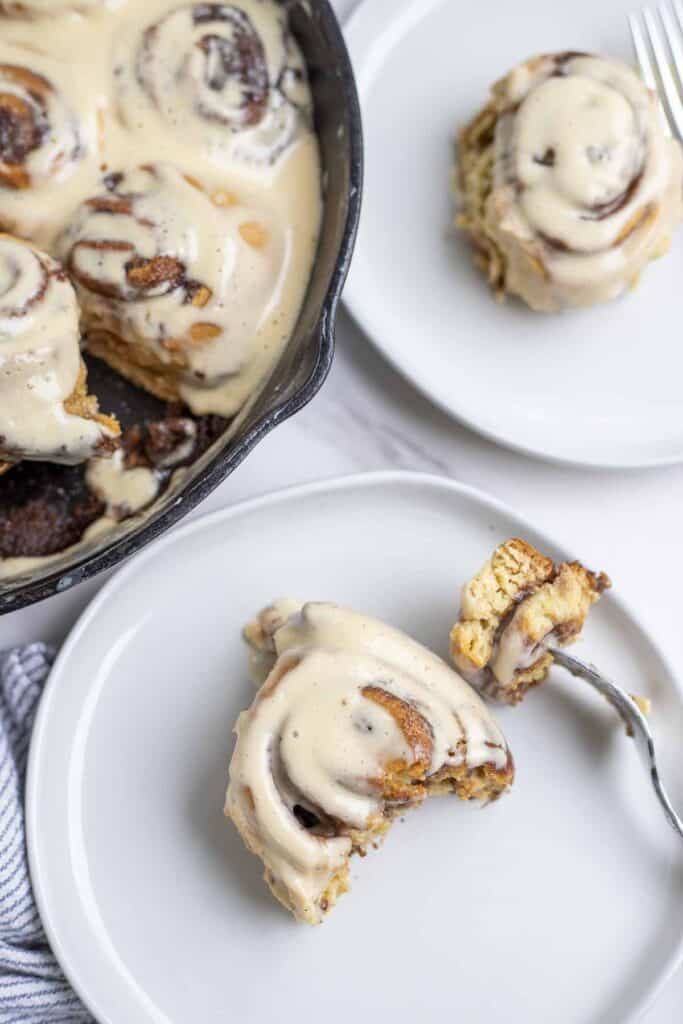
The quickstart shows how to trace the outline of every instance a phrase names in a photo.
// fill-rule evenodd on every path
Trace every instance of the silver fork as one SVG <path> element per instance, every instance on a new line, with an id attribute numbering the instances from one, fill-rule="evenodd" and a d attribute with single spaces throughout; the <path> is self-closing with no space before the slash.
<path id="1" fill-rule="evenodd" d="M 683 3 L 679 0 L 666 0 L 658 5 L 656 16 L 651 7 L 645 7 L 638 13 L 630 14 L 628 20 L 636 57 L 643 79 L 648 87 L 656 92 L 671 133 L 683 142 Z"/>
<path id="2" fill-rule="evenodd" d="M 596 668 L 569 655 L 561 649 L 549 648 L 549 652 L 559 666 L 592 685 L 600 694 L 604 696 L 620 715 L 629 735 L 633 737 L 637 749 L 660 803 L 669 822 L 676 832 L 683 838 L 683 820 L 675 811 L 661 781 L 656 761 L 654 743 L 647 720 L 635 701 L 621 689 L 598 672 Z"/>

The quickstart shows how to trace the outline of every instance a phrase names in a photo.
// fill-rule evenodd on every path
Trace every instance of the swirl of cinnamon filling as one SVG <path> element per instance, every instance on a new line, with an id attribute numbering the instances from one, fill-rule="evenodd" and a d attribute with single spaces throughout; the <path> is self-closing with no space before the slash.
<path id="1" fill-rule="evenodd" d="M 74 290 L 61 266 L 47 255 L 10 236 L 0 234 L 0 458 L 11 462 L 24 458 L 73 464 L 81 462 L 93 455 L 111 452 L 118 427 L 114 419 L 98 415 L 96 399 L 86 393 L 85 369 L 80 356 L 79 312 Z"/>
<path id="2" fill-rule="evenodd" d="M 610 299 L 634 282 L 647 261 L 663 252 L 682 215 L 683 162 L 680 144 L 666 137 L 656 98 L 631 69 L 616 60 L 575 53 L 539 56 L 516 68 L 494 87 L 489 105 L 461 135 L 461 177 L 471 198 L 478 159 L 489 157 L 489 182 L 480 213 L 467 208 L 461 221 L 494 267 L 492 275 L 501 291 L 519 294 L 535 309 L 550 310 Z"/>
<path id="3" fill-rule="evenodd" d="M 46 77 L 22 66 L 2 62 L 0 66 L 0 186 L 17 190 L 26 189 L 63 174 L 82 154 L 76 118 L 60 93 Z"/>
<path id="4" fill-rule="evenodd" d="M 246 206 L 222 191 L 209 195 L 198 182 L 168 165 L 152 165 L 123 174 L 108 175 L 102 192 L 84 202 L 58 245 L 79 294 L 90 349 L 109 361 L 116 369 L 165 399 L 184 399 L 194 411 L 232 415 L 255 385 L 266 356 L 260 343 L 259 328 L 270 306 L 276 301 L 286 249 L 281 230 L 267 213 Z"/>
<path id="5" fill-rule="evenodd" d="M 264 861 L 266 881 L 277 898 L 301 920 L 316 924 L 347 886 L 348 856 L 378 842 L 395 815 L 437 793 L 455 793 L 464 799 L 494 800 L 513 781 L 512 759 L 502 734 L 475 692 L 436 656 L 405 635 L 380 622 L 330 604 L 285 602 L 267 608 L 245 633 L 255 652 L 255 666 L 268 673 L 250 709 L 241 714 L 236 727 L 238 738 L 231 764 L 226 807 L 248 847 Z"/>
<path id="6" fill-rule="evenodd" d="M 310 120 L 310 104 L 304 60 L 288 28 L 285 11 L 271 0 L 242 0 L 238 4 L 206 3 L 185 4 L 146 28 L 136 49 L 133 66 L 124 56 L 117 68 L 120 107 L 124 121 L 135 126 L 151 114 L 161 118 L 187 143 L 222 163 L 227 157 L 254 164 L 271 164 L 290 146 Z"/>

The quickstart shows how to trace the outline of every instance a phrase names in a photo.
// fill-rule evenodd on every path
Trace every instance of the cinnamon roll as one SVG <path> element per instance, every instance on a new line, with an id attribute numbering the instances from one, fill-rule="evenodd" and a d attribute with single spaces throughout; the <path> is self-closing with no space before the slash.
<path id="1" fill-rule="evenodd" d="M 25 66 L 11 63 L 0 63 L 0 187 L 15 190 L 27 189 L 64 175 L 82 153 L 76 117 L 60 91 L 47 77 Z"/>
<path id="2" fill-rule="evenodd" d="M 123 41 L 116 76 L 120 114 L 125 124 L 155 131 L 159 120 L 187 145 L 220 163 L 233 159 L 247 164 L 272 165 L 311 122 L 311 105 L 304 59 L 289 29 L 285 7 L 270 0 L 241 0 L 235 3 L 187 3 L 172 10 L 147 26 L 133 48 L 128 38 Z"/>
<path id="3" fill-rule="evenodd" d="M 254 388 L 281 338 L 276 312 L 287 255 L 286 239 L 278 221 L 264 210 L 242 204 L 236 194 L 206 192 L 200 183 L 169 165 L 149 165 L 133 171 L 109 175 L 101 192 L 83 202 L 58 247 L 77 290 L 87 331 L 87 347 L 127 377 L 163 399 L 183 399 L 194 412 L 233 415 Z"/>
<path id="4" fill-rule="evenodd" d="M 257 682 L 268 673 L 250 708 L 239 716 L 225 807 L 249 849 L 264 861 L 266 881 L 276 898 L 300 920 L 316 925 L 348 885 L 348 857 L 377 845 L 395 816 L 432 795 L 454 793 L 460 797 L 488 802 L 498 797 L 513 781 L 513 763 L 505 739 L 477 694 L 440 659 L 412 639 L 385 624 L 331 604 L 284 602 L 267 609 L 244 632 L 254 650 Z"/>
<path id="5" fill-rule="evenodd" d="M 564 646 L 576 640 L 581 632 L 589 609 L 612 584 L 604 573 L 593 573 L 577 562 L 556 564 L 522 539 L 511 539 L 500 545 L 476 576 L 465 585 L 462 592 L 460 616 L 451 633 L 451 652 L 455 666 L 465 679 L 491 699 L 511 704 L 519 703 L 529 689 L 545 681 L 553 661 L 548 645 Z"/>
<path id="6" fill-rule="evenodd" d="M 517 294 L 534 310 L 553 311 L 612 299 L 634 283 L 649 260 L 664 253 L 683 213 L 683 158 L 680 144 L 666 136 L 656 97 L 629 67 L 613 59 L 569 52 L 535 57 L 516 68 L 493 87 L 489 103 L 460 133 L 457 176 L 462 205 L 457 224 L 471 237 L 481 265 L 498 295 Z"/>
<path id="7" fill-rule="evenodd" d="M 27 243 L 6 235 L 0 235 L 0 458 L 9 464 L 25 458 L 72 464 L 82 462 L 94 455 L 111 454 L 119 428 L 115 419 L 99 414 L 96 399 L 87 393 L 85 366 L 79 353 L 79 311 L 74 291 L 62 267 L 50 257 Z"/>

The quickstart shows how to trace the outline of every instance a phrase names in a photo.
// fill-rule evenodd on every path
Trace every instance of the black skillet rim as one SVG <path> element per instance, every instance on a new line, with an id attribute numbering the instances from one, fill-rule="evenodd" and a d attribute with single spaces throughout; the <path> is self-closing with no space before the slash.
<path id="1" fill-rule="evenodd" d="M 353 71 L 339 22 L 328 0 L 316 0 L 316 13 L 329 37 L 338 62 L 338 74 L 342 85 L 349 124 L 350 171 L 347 213 L 336 263 L 318 321 L 318 345 L 316 362 L 307 380 L 297 392 L 263 415 L 234 447 L 225 452 L 219 452 L 169 507 L 129 537 L 123 537 L 104 550 L 90 554 L 35 582 L 29 582 L 0 596 L 0 616 L 9 614 L 67 590 L 121 563 L 170 528 L 204 500 L 246 457 L 269 432 L 307 405 L 322 386 L 331 368 L 335 346 L 334 335 L 336 314 L 344 283 L 349 269 L 359 222 L 363 176 L 363 140 L 360 108 Z"/>

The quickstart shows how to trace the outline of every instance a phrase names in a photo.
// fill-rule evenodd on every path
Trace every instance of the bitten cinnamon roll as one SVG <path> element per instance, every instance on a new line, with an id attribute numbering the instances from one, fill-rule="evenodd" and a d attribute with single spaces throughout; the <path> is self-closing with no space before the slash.
<path id="1" fill-rule="evenodd" d="M 311 109 L 304 59 L 289 30 L 285 8 L 271 0 L 241 0 L 237 3 L 188 3 L 174 9 L 146 27 L 135 47 L 127 38 L 122 44 L 116 75 L 121 116 L 128 125 L 156 131 L 159 119 L 184 143 L 220 163 L 232 158 L 250 164 L 273 164 L 310 123 Z"/>
<path id="2" fill-rule="evenodd" d="M 635 284 L 646 262 L 664 253 L 683 212 L 683 158 L 680 144 L 666 136 L 656 97 L 630 68 L 614 59 L 569 52 L 536 57 L 517 67 L 493 87 L 489 103 L 459 135 L 458 180 L 462 206 L 457 223 L 470 237 L 478 253 L 478 260 L 498 295 L 517 294 L 534 310 L 551 311 L 609 300 Z"/>
<path id="3" fill-rule="evenodd" d="M 0 235 L 0 459 L 10 463 L 25 458 L 72 464 L 82 462 L 94 455 L 110 455 L 119 429 L 116 420 L 99 414 L 96 399 L 87 393 L 85 368 L 79 350 L 79 314 L 75 293 L 62 267 L 55 261 L 29 244 L 6 235 Z"/>
<path id="4" fill-rule="evenodd" d="M 11 63 L 0 63 L 0 188 L 20 190 L 31 188 L 61 176 L 80 158 L 82 151 L 76 116 L 60 91 L 47 77 L 27 67 Z"/>
<path id="5" fill-rule="evenodd" d="M 545 681 L 553 661 L 549 646 L 565 646 L 578 638 L 590 607 L 612 583 L 604 573 L 595 574 L 577 562 L 556 564 L 523 540 L 511 539 L 500 545 L 476 576 L 465 585 L 462 592 L 460 616 L 451 633 L 451 651 L 455 666 L 469 682 L 489 698 L 511 704 L 517 704 L 529 689 Z"/>
<path id="6" fill-rule="evenodd" d="M 165 400 L 183 399 L 194 412 L 231 416 L 253 390 L 279 341 L 279 325 L 268 317 L 277 307 L 287 255 L 284 232 L 267 212 L 242 204 L 235 193 L 205 191 L 199 182 L 168 165 L 154 165 L 106 177 L 102 192 L 84 201 L 58 246 L 78 293 L 89 349 L 124 375 Z"/>
<path id="7" fill-rule="evenodd" d="M 477 695 L 445 663 L 415 641 L 387 625 L 332 604 L 285 601 L 266 609 L 244 632 L 254 650 L 257 682 L 268 673 L 250 709 L 240 715 L 236 728 L 238 738 L 231 763 L 226 808 L 248 848 L 264 861 L 266 881 L 276 898 L 300 920 L 316 925 L 348 885 L 348 857 L 377 845 L 395 816 L 432 795 L 454 793 L 463 799 L 492 801 L 513 782 L 513 761 L 502 734 Z"/>

